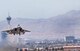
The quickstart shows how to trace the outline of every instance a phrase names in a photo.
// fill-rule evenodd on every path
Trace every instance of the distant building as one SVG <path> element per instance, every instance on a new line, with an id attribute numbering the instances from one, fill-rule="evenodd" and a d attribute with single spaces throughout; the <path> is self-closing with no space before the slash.
<path id="1" fill-rule="evenodd" d="M 73 36 L 66 36 L 66 42 L 69 43 L 75 43 L 76 41 L 75 37 Z"/>
<path id="2" fill-rule="evenodd" d="M 54 46 L 53 51 L 80 51 L 80 46 L 65 46 L 61 47 L 55 47 Z"/>
<path id="3" fill-rule="evenodd" d="M 6 41 L 7 39 L 7 33 L 3 32 L 1 32 L 1 37 L 2 41 Z"/>
<path id="4" fill-rule="evenodd" d="M 80 46 L 63 46 L 64 51 L 80 51 Z"/>
<path id="5" fill-rule="evenodd" d="M 68 46 L 63 45 L 63 46 L 50 47 L 42 48 L 44 47 L 40 48 L 17 48 L 17 51 L 80 51 L 80 46 L 74 45 L 70 46 L 72 45 Z"/>

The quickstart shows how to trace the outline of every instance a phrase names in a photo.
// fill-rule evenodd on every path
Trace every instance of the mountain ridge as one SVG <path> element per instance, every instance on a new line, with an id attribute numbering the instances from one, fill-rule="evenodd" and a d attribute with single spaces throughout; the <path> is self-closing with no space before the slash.
<path id="1" fill-rule="evenodd" d="M 27 29 L 31 31 L 31 33 L 25 36 L 28 38 L 32 38 L 31 39 L 35 37 L 36 40 L 37 38 L 42 39 L 48 39 L 46 38 L 50 39 L 59 38 L 64 38 L 66 36 L 70 35 L 77 36 L 78 38 L 80 31 L 79 33 L 80 28 L 79 30 L 80 24 L 80 11 L 72 11 L 65 13 L 65 14 L 53 17 L 46 19 L 29 19 L 25 18 L 27 19 L 23 18 L 12 19 L 11 23 L 12 27 L 16 27 L 18 24 L 22 24 L 20 25 L 25 29 Z M 0 29 L 8 29 L 5 27 L 8 27 L 8 25 L 6 21 L 2 21 L 4 22 L 0 22 Z M 42 37 L 40 38 L 38 37 Z"/>

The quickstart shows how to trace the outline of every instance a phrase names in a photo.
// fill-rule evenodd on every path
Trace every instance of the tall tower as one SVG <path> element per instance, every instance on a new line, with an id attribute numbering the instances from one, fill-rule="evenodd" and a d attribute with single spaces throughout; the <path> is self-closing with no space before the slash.
<path id="1" fill-rule="evenodd" d="M 9 25 L 10 25 L 11 18 L 8 12 L 8 17 L 6 18 Z"/>

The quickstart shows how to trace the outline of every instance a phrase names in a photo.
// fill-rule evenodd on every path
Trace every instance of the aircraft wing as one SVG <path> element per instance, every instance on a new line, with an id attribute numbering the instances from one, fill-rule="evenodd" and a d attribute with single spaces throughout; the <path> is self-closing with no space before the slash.
<path id="1" fill-rule="evenodd" d="M 1 32 L 8 32 L 6 33 L 10 32 L 10 30 L 6 30 Z"/>
<path id="2" fill-rule="evenodd" d="M 26 32 L 32 32 L 28 30 L 27 30 L 23 30 Z"/>
<path id="3" fill-rule="evenodd" d="M 12 32 L 14 30 L 10 29 L 12 30 L 6 30 L 1 32 L 6 32 L 10 34 L 16 34 Z"/>

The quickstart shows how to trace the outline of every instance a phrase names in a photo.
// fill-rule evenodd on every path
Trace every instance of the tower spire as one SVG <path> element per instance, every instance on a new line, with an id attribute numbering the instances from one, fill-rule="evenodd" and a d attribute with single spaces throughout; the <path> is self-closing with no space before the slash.
<path id="1" fill-rule="evenodd" d="M 8 11 L 8 16 L 9 18 L 10 14 Z"/>
<path id="2" fill-rule="evenodd" d="M 9 12 L 8 13 L 7 21 L 10 26 L 10 24 L 11 18 Z"/>

